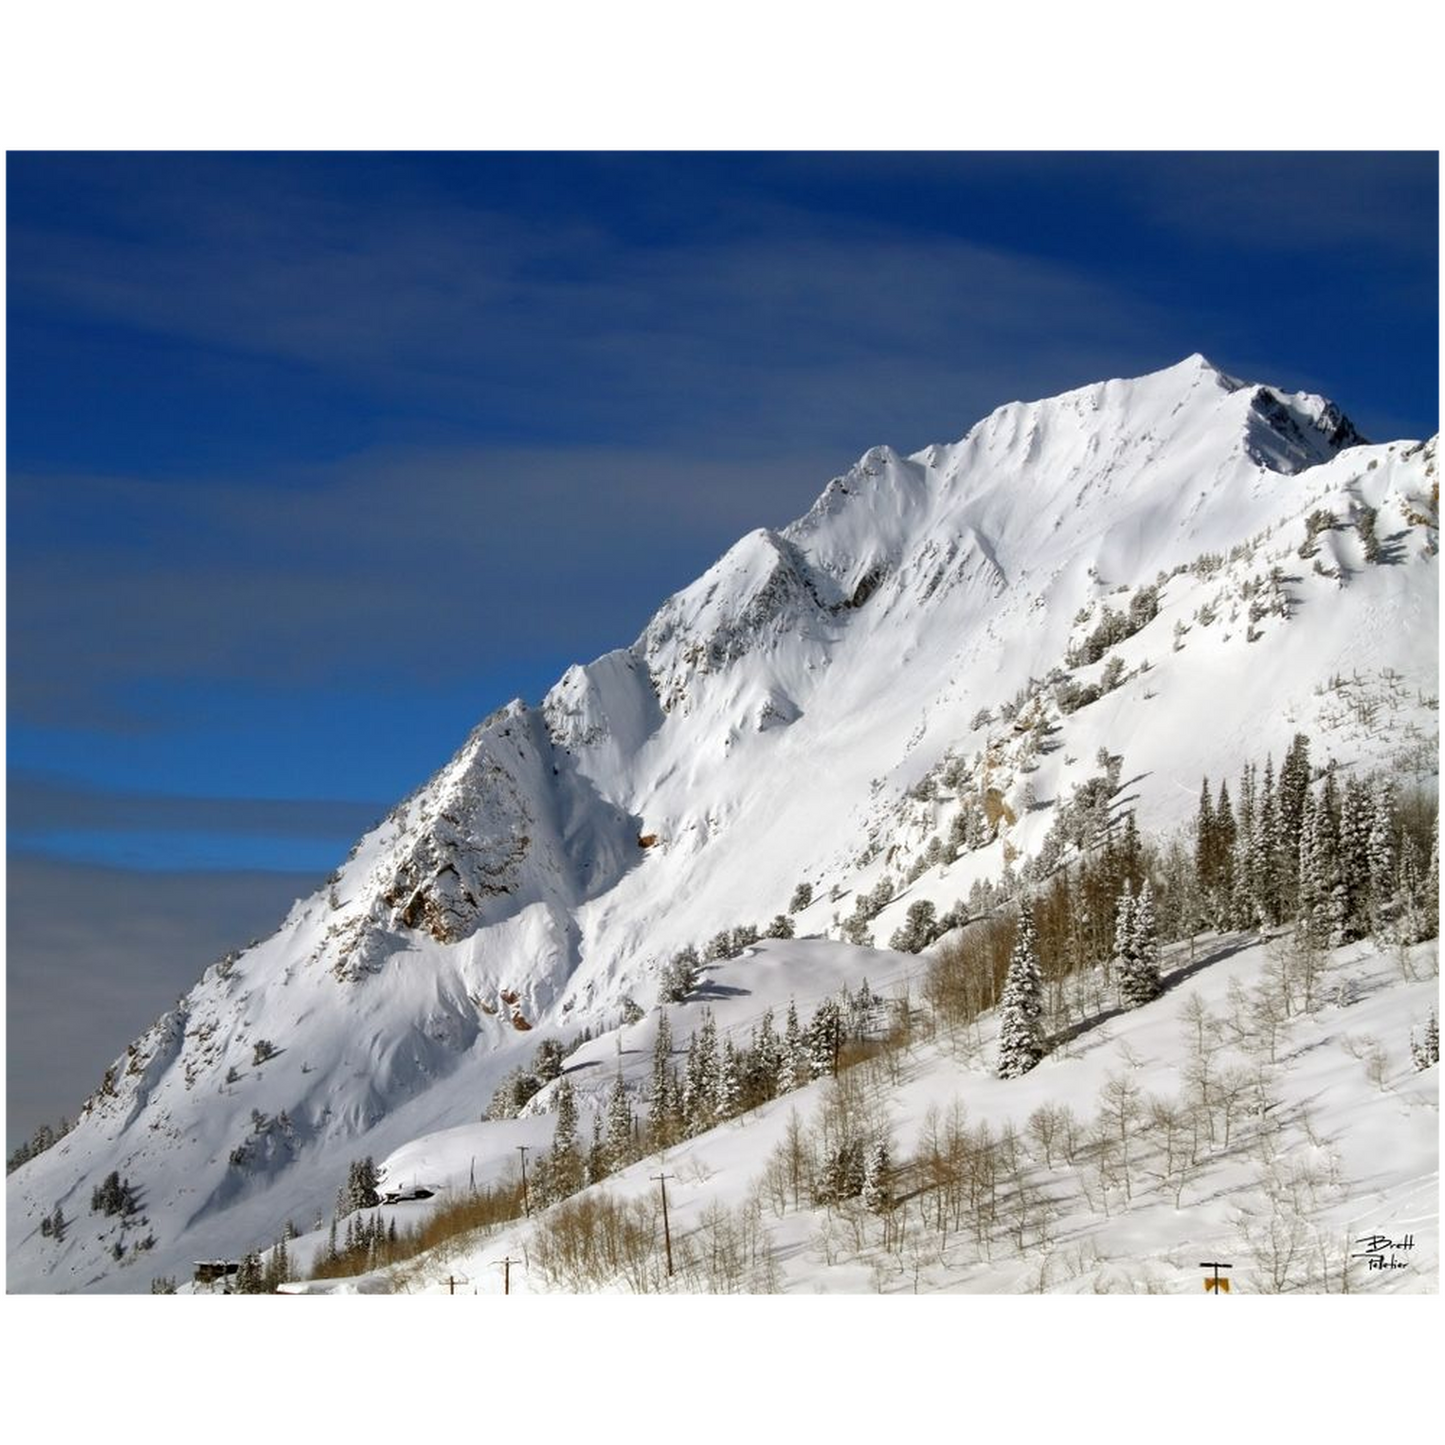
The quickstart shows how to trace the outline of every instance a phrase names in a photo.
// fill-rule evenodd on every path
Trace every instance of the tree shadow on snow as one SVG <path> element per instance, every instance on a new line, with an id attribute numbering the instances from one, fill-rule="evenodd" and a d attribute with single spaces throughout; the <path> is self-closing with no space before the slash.
<path id="1" fill-rule="evenodd" d="M 689 1002 L 696 1000 L 706 1001 L 713 999 L 750 996 L 752 991 L 738 986 L 719 983 L 711 980 L 703 980 L 697 984 L 688 997 Z"/>
<path id="2" fill-rule="evenodd" d="M 1262 941 L 1256 935 L 1231 935 L 1199 958 L 1178 968 L 1161 978 L 1161 998 L 1205 968 L 1223 961 Z M 1120 1005 L 1112 1005 L 1063 1029 L 1051 1039 L 1051 1048 L 1057 1048 L 1068 1044 L 1132 1010 Z"/>
<path id="3" fill-rule="evenodd" d="M 1200 957 L 1177 968 L 1161 978 L 1161 996 L 1173 990 L 1202 970 L 1257 945 L 1265 940 L 1258 934 L 1235 934 L 1221 940 Z"/>

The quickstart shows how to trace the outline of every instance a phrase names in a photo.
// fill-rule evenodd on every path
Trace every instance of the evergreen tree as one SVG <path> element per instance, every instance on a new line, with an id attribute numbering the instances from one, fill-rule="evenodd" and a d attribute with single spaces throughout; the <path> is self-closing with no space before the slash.
<path id="1" fill-rule="evenodd" d="M 1340 807 L 1340 793 L 1337 762 L 1332 759 L 1327 766 L 1320 790 L 1320 805 L 1324 810 L 1329 820 L 1329 826 L 1337 834 L 1339 825 Z"/>
<path id="2" fill-rule="evenodd" d="M 886 1140 L 880 1137 L 870 1148 L 866 1157 L 861 1196 L 864 1206 L 873 1213 L 884 1213 L 891 1206 L 891 1165 Z"/>
<path id="3" fill-rule="evenodd" d="M 874 1015 L 882 1001 L 871 990 L 866 977 L 861 982 L 858 992 L 851 1001 L 847 1026 L 848 1035 L 856 1042 L 866 1042 L 872 1028 Z"/>
<path id="4" fill-rule="evenodd" d="M 672 1036 L 666 1010 L 659 1010 L 659 1018 L 654 1047 L 651 1070 L 646 1096 L 649 1131 L 652 1147 L 664 1147 L 677 1137 L 681 1121 L 681 1100 L 676 1074 L 671 1061 Z"/>
<path id="5" fill-rule="evenodd" d="M 720 1064 L 718 1035 L 714 1017 L 710 1009 L 705 1009 L 699 1031 L 700 1084 L 699 1093 L 710 1109 L 712 1100 L 716 1093 L 716 1082 Z"/>
<path id="6" fill-rule="evenodd" d="M 570 1078 L 563 1078 L 556 1089 L 556 1121 L 553 1145 L 554 1151 L 576 1150 L 578 1141 L 578 1114 L 575 1093 Z"/>
<path id="7" fill-rule="evenodd" d="M 813 887 L 811 883 L 804 881 L 797 885 L 790 901 L 788 911 L 792 913 L 796 913 L 810 906 L 813 898 Z"/>
<path id="8" fill-rule="evenodd" d="M 570 1077 L 564 1074 L 556 1086 L 556 1122 L 551 1152 L 544 1162 L 542 1193 L 548 1202 L 565 1197 L 581 1187 L 583 1180 L 583 1164 L 578 1135 L 578 1111 L 575 1093 Z"/>
<path id="9" fill-rule="evenodd" d="M 1130 810 L 1125 816 L 1119 847 L 1119 867 L 1132 885 L 1137 888 L 1144 875 L 1143 851 L 1134 810 Z"/>
<path id="10" fill-rule="evenodd" d="M 934 904 L 927 900 L 919 900 L 910 905 L 905 922 L 890 938 L 889 946 L 896 951 L 912 953 L 918 953 L 936 938 L 936 909 Z"/>
<path id="11" fill-rule="evenodd" d="M 1256 924 L 1262 926 L 1276 926 L 1282 919 L 1278 857 L 1280 845 L 1279 836 L 1279 818 L 1275 793 L 1272 761 L 1270 757 L 1267 761 L 1264 778 L 1256 797 L 1255 817 L 1250 862 Z"/>
<path id="12" fill-rule="evenodd" d="M 791 919 L 785 912 L 776 915 L 766 931 L 765 937 L 775 939 L 790 939 L 794 937 L 794 927 Z"/>
<path id="13" fill-rule="evenodd" d="M 1351 941 L 1366 936 L 1370 926 L 1370 867 L 1369 844 L 1371 825 L 1371 801 L 1368 788 L 1362 779 L 1351 776 L 1345 788 L 1340 808 L 1338 857 L 1343 899 L 1342 941 Z"/>
<path id="14" fill-rule="evenodd" d="M 1423 1040 L 1417 1041 L 1412 1030 L 1411 1039 L 1411 1052 L 1417 1071 L 1423 1071 L 1437 1064 L 1439 1059 L 1438 1018 L 1436 1011 L 1432 1010 L 1425 1028 Z"/>
<path id="15" fill-rule="evenodd" d="M 730 950 L 729 957 L 739 957 L 745 949 L 749 948 L 758 941 L 759 935 L 757 927 L 751 924 L 743 924 L 733 929 L 730 938 Z"/>
<path id="16" fill-rule="evenodd" d="M 1278 796 L 1279 881 L 1281 898 L 1280 918 L 1299 916 L 1298 888 L 1299 884 L 1300 844 L 1305 804 L 1310 784 L 1309 740 L 1305 734 L 1296 733 L 1279 773 Z"/>
<path id="17" fill-rule="evenodd" d="M 1167 936 L 1180 938 L 1192 935 L 1196 931 L 1199 909 L 1196 896 L 1198 891 L 1197 880 L 1190 852 L 1177 837 L 1169 842 L 1162 859 L 1160 874 L 1164 918 L 1161 925 Z M 1081 960 L 1089 956 L 1080 943 L 1071 946 Z M 1082 941 L 1081 924 L 1074 929 L 1076 936 Z M 1082 909 L 1075 909 L 1076 915 L 1082 915 Z"/>
<path id="18" fill-rule="evenodd" d="M 289 1254 L 284 1236 L 277 1240 L 268 1254 L 264 1267 L 262 1279 L 263 1293 L 274 1293 L 280 1284 L 290 1277 Z"/>
<path id="19" fill-rule="evenodd" d="M 1376 531 L 1377 515 L 1376 509 L 1362 503 L 1353 520 L 1362 545 L 1364 560 L 1367 564 L 1375 564 L 1381 560 L 1381 552 L 1380 541 Z"/>
<path id="20" fill-rule="evenodd" d="M 1120 992 L 1125 1007 L 1137 1007 L 1158 997 L 1161 991 L 1159 940 L 1151 886 L 1146 879 L 1134 904 L 1131 917 L 1127 968 L 1121 967 Z"/>
<path id="21" fill-rule="evenodd" d="M 1438 936 L 1439 926 L 1438 864 L 1438 821 L 1437 830 L 1432 837 L 1428 866 L 1424 883 L 1422 900 L 1424 917 L 1428 930 L 1425 937 Z"/>
<path id="22" fill-rule="evenodd" d="M 700 1027 L 690 1040 L 683 1086 L 682 1113 L 689 1134 L 701 1133 L 713 1124 L 713 1108 L 719 1064 L 716 1027 L 711 1011 L 706 1010 Z"/>
<path id="23" fill-rule="evenodd" d="M 1384 779 L 1374 800 L 1368 846 L 1370 887 L 1373 927 L 1377 932 L 1389 914 L 1394 895 L 1398 862 L 1397 843 L 1398 830 L 1394 785 L 1389 779 Z"/>
<path id="24" fill-rule="evenodd" d="M 698 1034 L 694 1032 L 689 1041 L 683 1073 L 681 1100 L 681 1114 L 685 1130 L 689 1135 L 701 1132 L 699 1117 L 705 1100 L 704 1070 L 701 1060 Z"/>
<path id="25" fill-rule="evenodd" d="M 1345 941 L 1348 915 L 1348 899 L 1340 857 L 1341 800 L 1336 762 L 1330 762 L 1321 791 L 1316 828 L 1316 846 L 1321 855 L 1318 867 L 1323 880 L 1325 921 L 1325 942 L 1330 947 L 1337 947 Z"/>
<path id="26" fill-rule="evenodd" d="M 1017 1078 L 1035 1067 L 1045 1054 L 1046 1049 L 1041 1020 L 1043 1012 L 1042 980 L 1037 957 L 1031 898 L 1025 897 L 1021 902 L 1017 936 L 1006 977 L 1000 1011 L 1000 1033 L 997 1071 L 1000 1078 Z"/>
<path id="27" fill-rule="evenodd" d="M 1328 787 L 1316 798 L 1307 788 L 1301 815 L 1300 854 L 1298 873 L 1298 918 L 1311 945 L 1316 948 L 1337 946 L 1340 941 L 1342 898 L 1339 874 L 1338 854 Z"/>
<path id="28" fill-rule="evenodd" d="M 825 1154 L 815 1187 L 815 1203 L 830 1204 L 858 1196 L 863 1188 L 865 1176 L 865 1159 L 861 1141 L 846 1136 Z"/>
<path id="29" fill-rule="evenodd" d="M 1207 775 L 1202 782 L 1195 827 L 1195 868 L 1201 893 L 1207 898 L 1214 889 L 1217 872 L 1216 856 L 1217 835 Z"/>
<path id="30" fill-rule="evenodd" d="M 538 1045 L 533 1057 L 531 1072 L 540 1083 L 545 1084 L 561 1076 L 563 1068 L 564 1055 L 561 1043 L 555 1039 L 543 1039 Z"/>
<path id="31" fill-rule="evenodd" d="M 733 1042 L 729 1038 L 724 1046 L 716 1075 L 713 1102 L 713 1115 L 719 1121 L 730 1119 L 738 1113 L 741 1107 L 743 1093 L 741 1060 Z"/>
<path id="32" fill-rule="evenodd" d="M 778 1074 L 777 1093 L 784 1093 L 799 1087 L 810 1079 L 809 1064 L 794 1002 L 790 999 L 782 1045 Z"/>
<path id="33" fill-rule="evenodd" d="M 757 1030 L 751 1054 L 749 1090 L 753 1097 L 763 1101 L 776 1096 L 782 1056 L 782 1045 L 775 1032 L 773 1013 L 770 1007 L 765 1013 Z"/>
<path id="34" fill-rule="evenodd" d="M 1256 815 L 1256 789 L 1255 770 L 1251 764 L 1242 769 L 1237 810 L 1237 829 L 1231 866 L 1232 886 L 1230 909 L 1230 926 L 1240 929 L 1252 928 L 1257 920 L 1255 885 L 1252 875 L 1252 861 L 1255 849 Z"/>
<path id="35" fill-rule="evenodd" d="M 598 1182 L 611 1173 L 606 1145 L 603 1136 L 602 1118 L 594 1111 L 591 1147 L 587 1154 L 585 1169 L 585 1183 L 590 1184 Z"/>
<path id="36" fill-rule="evenodd" d="M 1115 978 L 1122 992 L 1124 978 L 1131 972 L 1133 961 L 1134 931 L 1134 898 L 1130 882 L 1126 878 L 1123 890 L 1118 897 L 1115 913 L 1113 954 L 1116 972 Z"/>
<path id="37" fill-rule="evenodd" d="M 248 1252 L 243 1256 L 235 1278 L 235 1292 L 241 1294 L 258 1294 L 265 1291 L 265 1282 L 259 1254 L 253 1250 Z"/>
<path id="38" fill-rule="evenodd" d="M 701 966 L 696 949 L 690 945 L 678 952 L 664 969 L 659 1001 L 666 1003 L 682 1002 L 697 988 Z M 708 951 L 709 959 L 726 956 L 726 934 L 720 934 Z M 723 941 L 721 951 L 714 952 L 719 940 Z"/>
<path id="39" fill-rule="evenodd" d="M 619 1071 L 610 1092 L 607 1103 L 605 1153 L 607 1168 L 614 1172 L 621 1169 L 631 1162 L 633 1155 L 633 1116 L 624 1082 Z"/>
<path id="40" fill-rule="evenodd" d="M 337 1213 L 343 1217 L 358 1210 L 375 1208 L 380 1201 L 377 1193 L 378 1175 L 374 1160 L 368 1156 L 362 1159 L 352 1161 L 348 1168 L 347 1182 L 338 1195 Z"/>
<path id="41" fill-rule="evenodd" d="M 1397 893 L 1398 915 L 1394 924 L 1394 942 L 1412 945 L 1435 935 L 1439 920 L 1433 916 L 1427 918 L 1423 904 L 1424 889 L 1413 851 L 1409 846 L 1402 846 Z"/>
<path id="42" fill-rule="evenodd" d="M 829 997 L 821 1003 L 810 1024 L 806 1040 L 809 1074 L 810 1078 L 819 1078 L 836 1073 L 839 1052 L 843 1037 L 842 1013 L 836 1000 Z"/>
<path id="43" fill-rule="evenodd" d="M 1314 866 L 1319 850 L 1316 842 L 1317 812 L 1312 794 L 1307 788 L 1302 801 L 1295 873 L 1296 881 L 1296 918 L 1311 946 L 1320 947 L 1325 934 L 1323 886 Z"/>
<path id="44" fill-rule="evenodd" d="M 1213 882 L 1213 916 L 1216 928 L 1227 928 L 1231 923 L 1234 892 L 1233 871 L 1238 827 L 1231 804 L 1227 783 L 1221 781 L 1214 819 L 1216 834 L 1213 847 L 1215 874 Z"/>
<path id="45" fill-rule="evenodd" d="M 90 1206 L 92 1212 L 101 1212 L 107 1216 L 120 1215 L 124 1218 L 136 1211 L 136 1204 L 133 1190 L 128 1180 L 122 1180 L 118 1172 L 113 1170 L 93 1192 Z"/>
<path id="46" fill-rule="evenodd" d="M 672 1042 L 670 1024 L 665 1010 L 659 1010 L 658 1024 L 655 1038 L 651 1072 L 647 1100 L 650 1112 L 655 1121 L 664 1111 L 667 1099 L 667 1082 L 671 1067 Z"/>

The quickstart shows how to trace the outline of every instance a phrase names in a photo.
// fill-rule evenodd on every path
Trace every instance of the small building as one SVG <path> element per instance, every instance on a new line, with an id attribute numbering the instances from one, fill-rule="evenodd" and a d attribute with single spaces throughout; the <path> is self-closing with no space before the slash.
<path id="1" fill-rule="evenodd" d="M 240 1261 L 233 1261 L 218 1260 L 194 1262 L 193 1283 L 213 1286 L 216 1281 L 225 1281 L 230 1277 L 238 1274 L 240 1269 Z"/>
<path id="2" fill-rule="evenodd" d="M 379 1198 L 381 1204 L 393 1204 L 401 1202 L 419 1201 L 433 1198 L 435 1191 L 422 1185 L 413 1184 L 380 1193 Z"/>

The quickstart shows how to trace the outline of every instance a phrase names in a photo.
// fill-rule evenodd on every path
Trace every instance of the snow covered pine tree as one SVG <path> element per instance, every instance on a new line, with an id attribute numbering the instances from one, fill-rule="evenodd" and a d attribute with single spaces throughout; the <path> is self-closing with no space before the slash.
<path id="1" fill-rule="evenodd" d="M 1018 931 L 1005 982 L 1002 1000 L 997 1075 L 1005 1079 L 1018 1077 L 1035 1067 L 1046 1052 L 1042 1026 L 1042 981 L 1037 956 L 1032 897 L 1026 896 L 1021 900 Z"/>

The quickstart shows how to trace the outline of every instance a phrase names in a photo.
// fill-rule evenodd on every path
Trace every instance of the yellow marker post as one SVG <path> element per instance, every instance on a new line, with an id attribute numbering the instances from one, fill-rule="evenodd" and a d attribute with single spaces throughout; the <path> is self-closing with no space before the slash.
<path id="1" fill-rule="evenodd" d="M 1232 1265 L 1220 1262 L 1201 1262 L 1199 1267 L 1213 1270 L 1212 1276 L 1206 1276 L 1203 1282 L 1205 1292 L 1226 1293 L 1230 1292 L 1230 1281 L 1226 1278 L 1221 1277 L 1219 1271 L 1231 1269 Z"/>

